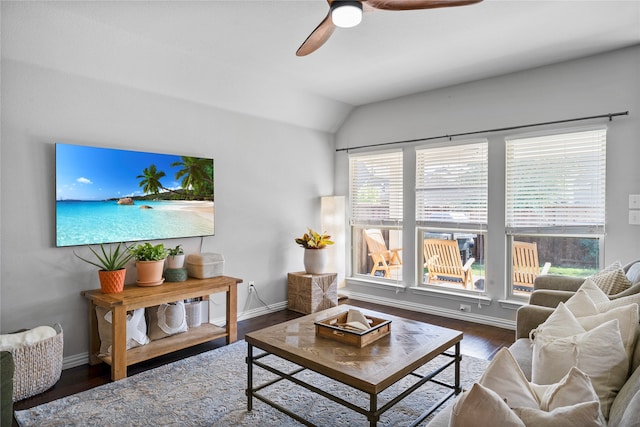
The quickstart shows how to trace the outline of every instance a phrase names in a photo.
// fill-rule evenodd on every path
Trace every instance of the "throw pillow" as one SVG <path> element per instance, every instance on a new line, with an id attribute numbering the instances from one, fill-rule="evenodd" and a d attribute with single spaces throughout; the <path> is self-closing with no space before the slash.
<path id="1" fill-rule="evenodd" d="M 589 377 L 577 368 L 571 368 L 568 374 L 555 384 L 545 385 L 540 385 L 528 382 L 516 360 L 507 348 L 501 348 L 477 382 L 483 386 L 495 392 L 510 408 L 525 407 L 550 411 L 560 407 L 573 405 L 587 401 L 597 401 L 598 397 Z"/>
<path id="2" fill-rule="evenodd" d="M 463 393 L 453 404 L 449 424 L 450 427 L 466 427 L 470 426 L 479 427 L 525 427 L 525 425 L 501 398 L 493 391 L 475 382 L 470 390 Z"/>
<path id="3" fill-rule="evenodd" d="M 149 338 L 152 340 L 157 340 L 179 333 L 186 332 L 188 329 L 185 306 L 183 301 L 179 301 L 173 303 L 163 304 L 156 306 L 150 307 L 146 310 L 149 316 Z"/>
<path id="4" fill-rule="evenodd" d="M 635 285 L 635 284 L 640 283 L 640 262 L 635 262 L 628 270 L 626 274 L 627 277 L 630 282 Z"/>
<path id="5" fill-rule="evenodd" d="M 639 321 L 638 304 L 633 304 L 613 308 L 605 312 L 589 316 L 579 317 L 576 319 L 585 330 L 591 330 L 600 325 L 610 320 L 618 319 L 620 331 L 623 344 L 628 358 L 630 361 L 633 357 L 637 336 L 637 329 Z"/>
<path id="6" fill-rule="evenodd" d="M 532 382 L 539 384 L 550 384 L 558 381 L 568 373 L 575 366 L 589 376 L 599 398 L 603 415 L 608 418 L 610 407 L 617 393 L 625 382 L 627 377 L 629 364 L 627 355 L 621 337 L 618 319 L 613 319 L 589 331 L 565 337 L 559 337 L 548 334 L 537 334 L 533 344 L 532 371 Z M 567 309 L 568 315 L 573 316 Z"/>
<path id="7" fill-rule="evenodd" d="M 640 293 L 626 296 L 611 300 L 609 298 L 595 283 L 588 278 L 580 287 L 578 290 L 584 290 L 589 296 L 595 304 L 599 312 L 604 312 L 616 307 L 620 307 L 631 304 L 640 304 Z"/>
<path id="8" fill-rule="evenodd" d="M 127 313 L 126 322 L 126 348 L 128 349 L 149 343 L 149 339 L 146 333 L 147 328 L 144 313 L 144 308 L 140 308 Z M 98 323 L 98 331 L 101 342 L 100 351 L 101 355 L 111 355 L 112 333 L 112 311 L 102 307 L 96 306 L 96 311 Z"/>
<path id="9" fill-rule="evenodd" d="M 574 295 L 570 298 L 564 303 L 567 308 L 577 317 L 587 316 L 596 314 L 600 313 L 595 303 L 588 294 L 586 290 L 579 288 Z"/>
<path id="10" fill-rule="evenodd" d="M 534 340 L 541 336 L 554 337 L 565 337 L 585 332 L 585 328 L 581 326 L 577 319 L 564 303 L 561 302 L 548 318 L 534 330 L 529 335 L 534 337 Z"/>
<path id="11" fill-rule="evenodd" d="M 575 315 L 579 324 L 586 330 L 590 330 L 599 325 L 609 320 L 618 319 L 622 338 L 629 361 L 633 358 L 637 335 L 637 329 L 640 318 L 638 304 L 634 303 L 617 307 L 613 307 L 601 313 L 599 312 L 598 308 L 584 289 L 579 289 L 574 296 L 569 299 L 565 305 L 568 310 Z M 567 316 L 564 316 L 556 321 L 561 324 L 564 322 Z M 600 305 L 602 308 L 611 306 L 605 303 Z M 557 334 L 559 337 L 564 335 Z M 556 310 L 560 310 L 559 306 Z"/>
<path id="12" fill-rule="evenodd" d="M 614 295 L 628 289 L 632 284 L 627 277 L 620 262 L 616 260 L 616 262 L 599 272 L 589 277 L 589 279 L 595 283 L 606 295 Z"/>
<path id="13" fill-rule="evenodd" d="M 601 427 L 606 425 L 601 421 L 600 416 L 599 406 L 597 401 L 579 403 L 572 406 L 561 407 L 549 412 L 532 408 L 515 408 L 514 413 L 523 421 L 525 426 L 538 427 Z"/>

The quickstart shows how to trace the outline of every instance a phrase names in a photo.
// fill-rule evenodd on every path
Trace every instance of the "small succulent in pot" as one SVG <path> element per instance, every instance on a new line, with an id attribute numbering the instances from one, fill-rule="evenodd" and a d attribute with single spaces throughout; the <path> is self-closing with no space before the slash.
<path id="1" fill-rule="evenodd" d="M 89 248 L 95 256 L 97 260 L 93 261 L 82 257 L 74 251 L 74 254 L 81 260 L 99 268 L 98 275 L 102 292 L 105 293 L 118 293 L 123 291 L 126 274 L 125 264 L 134 256 L 125 249 L 121 249 L 123 243 L 118 243 L 116 247 L 110 246 L 108 252 L 105 248 L 104 244 L 100 245 L 100 253 L 89 246 Z"/>
<path id="2" fill-rule="evenodd" d="M 125 250 L 121 250 L 122 243 L 118 243 L 115 249 L 110 246 L 108 252 L 105 248 L 104 243 L 100 245 L 101 254 L 89 246 L 90 251 L 94 254 L 97 259 L 95 262 L 84 258 L 79 255 L 74 251 L 75 256 L 85 262 L 97 267 L 101 270 L 108 271 L 116 271 L 124 268 L 126 264 L 133 256 L 133 254 L 129 253 Z"/>

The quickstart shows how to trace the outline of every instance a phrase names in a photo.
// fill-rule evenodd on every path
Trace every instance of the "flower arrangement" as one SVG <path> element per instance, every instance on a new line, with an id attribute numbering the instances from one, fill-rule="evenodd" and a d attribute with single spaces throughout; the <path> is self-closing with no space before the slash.
<path id="1" fill-rule="evenodd" d="M 331 236 L 330 236 L 324 232 L 320 234 L 314 231 L 310 228 L 308 228 L 308 233 L 305 233 L 301 238 L 295 238 L 295 242 L 302 247 L 306 249 L 322 249 L 329 245 L 335 244 L 330 240 Z"/>

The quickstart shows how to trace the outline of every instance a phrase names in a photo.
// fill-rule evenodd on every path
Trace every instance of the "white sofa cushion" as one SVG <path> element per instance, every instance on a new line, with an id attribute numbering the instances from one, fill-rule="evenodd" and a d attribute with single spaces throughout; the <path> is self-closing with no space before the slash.
<path id="1" fill-rule="evenodd" d="M 539 385 L 531 383 L 526 379 L 515 359 L 508 349 L 503 348 L 496 354 L 483 375 L 470 391 L 464 393 L 453 403 L 449 426 L 464 426 L 545 425 L 551 413 L 561 425 L 574 425 L 597 426 L 604 425 L 604 419 L 601 414 L 599 399 L 589 377 L 575 367 L 557 383 L 548 385 Z M 585 424 L 570 424 L 577 420 L 586 420 Z M 590 401 L 590 405 L 583 404 Z M 519 416 L 514 419 L 514 414 Z M 516 421 L 521 416 L 522 420 Z"/>
<path id="2" fill-rule="evenodd" d="M 533 345 L 532 370 L 532 381 L 538 384 L 550 384 L 558 381 L 574 367 L 578 368 L 589 376 L 598 395 L 604 417 L 608 419 L 609 409 L 616 395 L 627 379 L 629 366 L 629 360 L 626 353 L 620 332 L 619 321 L 615 319 L 606 322 L 591 330 L 563 337 L 551 334 L 537 333 Z M 568 322 L 575 321 L 575 316 L 563 306 L 564 310 L 553 312 L 557 320 L 565 316 Z"/>

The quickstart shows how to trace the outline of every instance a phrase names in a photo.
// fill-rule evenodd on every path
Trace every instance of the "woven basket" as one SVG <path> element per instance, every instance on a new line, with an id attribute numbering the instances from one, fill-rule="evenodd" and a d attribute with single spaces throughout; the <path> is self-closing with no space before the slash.
<path id="1" fill-rule="evenodd" d="M 14 360 L 15 368 L 13 382 L 13 401 L 15 402 L 40 393 L 52 387 L 60 378 L 62 369 L 63 355 L 63 332 L 60 325 L 56 323 L 55 327 L 57 335 L 28 346 L 12 349 L 10 351 Z"/>

